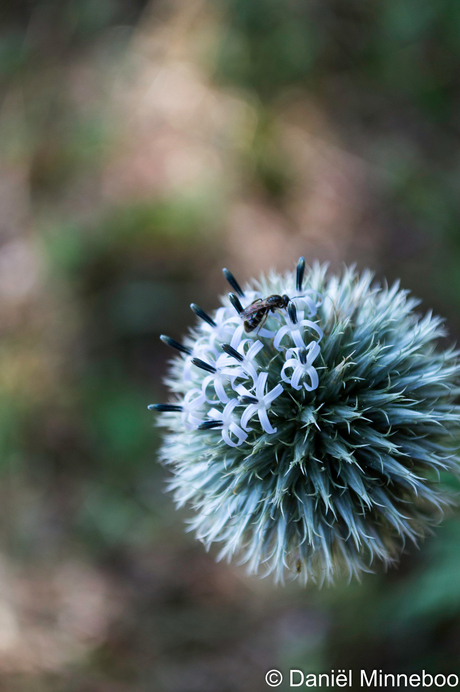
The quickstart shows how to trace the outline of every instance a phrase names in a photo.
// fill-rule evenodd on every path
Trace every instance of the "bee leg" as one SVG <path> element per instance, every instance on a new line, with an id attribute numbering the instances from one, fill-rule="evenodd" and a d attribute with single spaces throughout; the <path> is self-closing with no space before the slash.
<path id="1" fill-rule="evenodd" d="M 257 324 L 256 333 L 259 333 L 259 330 L 262 328 L 266 321 L 268 317 L 268 310 L 261 319 L 259 323 Z"/>

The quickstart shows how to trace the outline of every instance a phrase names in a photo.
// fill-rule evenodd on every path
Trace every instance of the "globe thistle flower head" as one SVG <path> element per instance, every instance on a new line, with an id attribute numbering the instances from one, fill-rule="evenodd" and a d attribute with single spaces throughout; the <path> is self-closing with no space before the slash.
<path id="1" fill-rule="evenodd" d="M 460 378 L 458 351 L 440 349 L 436 341 L 445 334 L 441 318 L 415 312 L 419 302 L 395 284 L 391 287 L 375 283 L 370 272 L 359 273 L 347 267 L 340 276 L 327 276 L 327 266 L 306 267 L 302 257 L 295 272 L 283 276 L 273 273 L 242 288 L 230 272 L 223 269 L 232 291 L 210 315 L 192 303 L 198 322 L 182 343 L 162 335 L 162 340 L 177 351 L 167 382 L 172 393 L 172 403 L 151 405 L 159 413 L 158 422 L 167 429 L 159 457 L 174 471 L 170 485 L 179 506 L 190 503 L 195 511 L 190 527 L 207 547 L 216 542 L 221 544 L 220 558 L 238 555 L 251 572 L 273 573 L 279 582 L 287 575 L 304 581 L 331 581 L 338 575 L 358 576 L 379 561 L 387 565 L 395 561 L 408 540 L 415 542 L 438 520 L 451 500 L 439 481 L 439 471 L 459 472 L 454 437 L 460 421 L 460 410 L 456 403 Z"/>

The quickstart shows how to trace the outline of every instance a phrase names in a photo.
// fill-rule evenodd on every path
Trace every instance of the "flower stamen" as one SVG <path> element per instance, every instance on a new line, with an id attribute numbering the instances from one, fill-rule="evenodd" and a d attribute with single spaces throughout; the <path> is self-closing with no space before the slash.
<path id="1" fill-rule="evenodd" d="M 152 404 L 147 407 L 150 410 L 154 410 L 160 412 L 182 412 L 183 409 L 181 405 L 171 404 Z"/>
<path id="2" fill-rule="evenodd" d="M 168 336 L 164 335 L 160 335 L 160 339 L 167 345 L 183 353 L 188 355 L 192 355 L 192 349 L 189 348 L 181 344 L 175 340 Z"/>
<path id="3" fill-rule="evenodd" d="M 211 326 L 211 327 L 215 327 L 217 326 L 213 319 L 196 304 L 191 302 L 190 307 L 195 314 L 201 319 Z"/>
<path id="4" fill-rule="evenodd" d="M 244 292 L 233 275 L 228 269 L 224 268 L 222 270 L 225 277 L 230 285 L 234 290 L 237 295 L 241 297 L 244 297 Z"/>
<path id="5" fill-rule="evenodd" d="M 272 434 L 278 430 L 272 426 L 268 418 L 268 411 L 273 401 L 282 394 L 283 390 L 282 384 L 277 384 L 273 389 L 265 394 L 265 387 L 268 376 L 268 372 L 261 372 L 258 376 L 255 388 L 255 398 L 242 386 L 236 387 L 236 391 L 242 396 L 248 396 L 256 399 L 257 403 L 251 403 L 243 413 L 241 417 L 241 424 L 244 430 L 250 430 L 247 425 L 251 418 L 257 413 L 261 425 L 265 432 Z"/>
<path id="6" fill-rule="evenodd" d="M 296 289 L 299 294 L 302 290 L 302 287 L 305 268 L 305 261 L 304 257 L 300 257 L 300 258 L 297 264 L 296 271 Z"/>
<path id="7" fill-rule="evenodd" d="M 243 307 L 236 294 L 230 292 L 228 295 L 231 303 L 234 308 L 239 315 L 243 311 Z"/>

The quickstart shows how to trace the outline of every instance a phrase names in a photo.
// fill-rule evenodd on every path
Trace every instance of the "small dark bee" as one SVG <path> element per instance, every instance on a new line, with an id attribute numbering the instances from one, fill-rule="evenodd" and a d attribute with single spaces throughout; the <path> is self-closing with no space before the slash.
<path id="1" fill-rule="evenodd" d="M 282 296 L 275 294 L 263 299 L 257 299 L 242 311 L 240 315 L 244 320 L 244 328 L 246 332 L 250 332 L 258 327 L 262 326 L 267 318 L 269 313 L 282 308 L 286 309 L 290 301 L 289 296 L 285 295 Z"/>

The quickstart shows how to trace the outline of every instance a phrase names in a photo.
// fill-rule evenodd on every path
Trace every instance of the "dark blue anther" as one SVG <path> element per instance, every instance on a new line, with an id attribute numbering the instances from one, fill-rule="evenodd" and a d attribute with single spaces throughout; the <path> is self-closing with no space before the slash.
<path id="1" fill-rule="evenodd" d="M 192 302 L 190 306 L 192 310 L 192 311 L 200 318 L 209 324 L 211 326 L 215 328 L 216 324 L 212 318 L 200 308 L 197 304 L 193 303 Z"/>
<path id="2" fill-rule="evenodd" d="M 238 296 L 243 297 L 244 293 L 240 286 L 233 275 L 228 269 L 224 268 L 222 269 L 223 273 L 225 277 L 230 285 L 234 290 Z"/>
<path id="3" fill-rule="evenodd" d="M 192 358 L 192 363 L 196 366 L 208 372 L 213 374 L 217 372 L 216 368 L 213 366 L 209 364 L 198 358 Z"/>
<path id="4" fill-rule="evenodd" d="M 307 349 L 303 348 L 299 350 L 299 359 L 301 364 L 306 364 L 307 356 Z"/>
<path id="5" fill-rule="evenodd" d="M 297 264 L 296 275 L 296 288 L 299 293 L 302 289 L 302 286 L 303 282 L 305 267 L 305 261 L 304 257 L 301 257 L 298 262 Z"/>
<path id="6" fill-rule="evenodd" d="M 293 302 L 291 300 L 288 305 L 287 309 L 289 316 L 290 319 L 293 324 L 297 324 L 297 310 Z"/>
<path id="7" fill-rule="evenodd" d="M 173 404 L 152 404 L 148 406 L 149 411 L 150 410 L 154 410 L 160 412 L 180 412 L 183 410 L 182 406 Z"/>
<path id="8" fill-rule="evenodd" d="M 204 422 L 199 425 L 197 429 L 200 430 L 206 430 L 223 427 L 223 422 L 221 421 L 215 420 L 210 420 Z"/>
<path id="9" fill-rule="evenodd" d="M 243 311 L 243 307 L 240 302 L 238 298 L 234 293 L 231 292 L 227 295 L 229 295 L 229 299 L 231 303 L 235 309 L 238 313 L 239 314 Z"/>
<path id="10" fill-rule="evenodd" d="M 243 404 L 253 404 L 258 403 L 258 399 L 255 397 L 247 395 L 243 395 L 238 397 L 239 401 Z"/>
<path id="11" fill-rule="evenodd" d="M 244 358 L 240 353 L 229 344 L 225 343 L 224 342 L 221 346 L 222 350 L 226 353 L 240 362 L 243 362 Z"/>
<path id="12" fill-rule="evenodd" d="M 169 337 L 165 335 L 161 335 L 160 338 L 164 343 L 173 348 L 185 354 L 190 355 L 192 354 L 192 349 L 189 348 L 184 346 L 170 337 Z"/>

